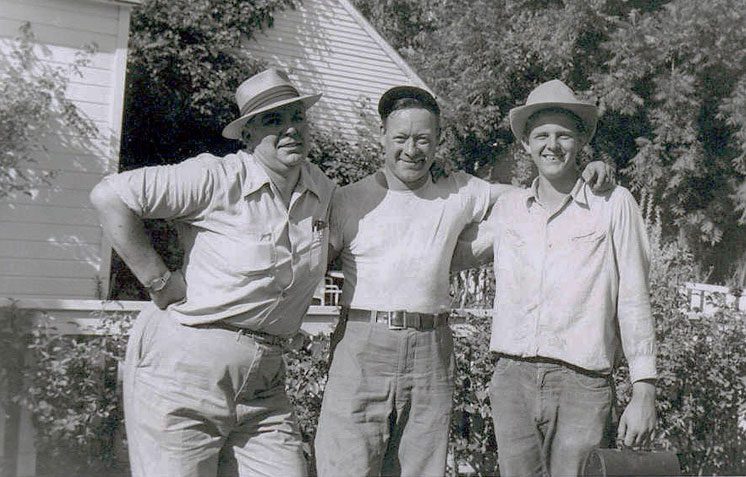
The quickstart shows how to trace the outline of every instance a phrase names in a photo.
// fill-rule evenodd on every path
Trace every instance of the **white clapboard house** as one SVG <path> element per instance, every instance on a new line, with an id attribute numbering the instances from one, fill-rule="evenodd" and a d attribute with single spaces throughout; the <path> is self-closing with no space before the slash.
<path id="1" fill-rule="evenodd" d="M 97 49 L 80 77 L 72 77 L 66 95 L 99 129 L 94 137 L 79 138 L 67 131 L 55 131 L 43 139 L 45 149 L 29 167 L 32 173 L 47 170 L 59 171 L 50 185 L 36 188 L 32 196 L 18 195 L 0 199 L 0 315 L 21 312 L 32 321 L 52 321 L 60 333 L 87 334 L 101 310 L 138 311 L 142 302 L 102 303 L 102 290 L 108 290 L 111 251 L 88 199 L 89 191 L 104 175 L 117 171 L 121 130 L 130 14 L 144 0 L 0 0 L 0 55 L 7 57 L 22 24 L 29 21 L 41 59 L 53 66 L 66 67 L 87 44 L 96 43 Z M 244 44 L 247 50 L 270 65 L 285 69 L 302 91 L 321 91 L 325 96 L 312 111 L 311 118 L 318 127 L 341 132 L 354 141 L 361 100 L 367 99 L 370 114 L 375 115 L 374 106 L 385 89 L 398 84 L 425 84 L 347 0 L 304 0 L 297 8 L 276 12 L 274 26 Z M 10 477 L 35 475 L 35 459 L 32 430 L 28 417 L 16 408 L 0 409 L 0 474 Z M 326 327 L 337 311 L 333 306 L 312 307 L 305 328 L 312 331 Z"/>

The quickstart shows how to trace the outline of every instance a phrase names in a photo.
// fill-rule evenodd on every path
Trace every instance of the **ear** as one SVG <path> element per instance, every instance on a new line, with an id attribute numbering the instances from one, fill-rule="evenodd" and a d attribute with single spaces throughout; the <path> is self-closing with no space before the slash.
<path id="1" fill-rule="evenodd" d="M 531 152 L 529 143 L 524 139 L 522 139 L 521 142 L 521 144 L 525 152 L 530 155 Z"/>
<path id="2" fill-rule="evenodd" d="M 379 141 L 381 145 L 381 146 L 385 148 L 385 138 L 386 130 L 385 123 L 381 123 L 380 130 Z"/>

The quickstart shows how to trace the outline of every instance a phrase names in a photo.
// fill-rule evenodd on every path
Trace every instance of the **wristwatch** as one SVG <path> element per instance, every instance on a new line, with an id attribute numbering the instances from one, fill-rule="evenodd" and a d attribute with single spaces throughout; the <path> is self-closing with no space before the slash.
<path id="1" fill-rule="evenodd" d="M 167 270 L 163 275 L 152 280 L 144 286 L 149 293 L 161 291 L 166 285 L 171 276 L 171 271 Z"/>

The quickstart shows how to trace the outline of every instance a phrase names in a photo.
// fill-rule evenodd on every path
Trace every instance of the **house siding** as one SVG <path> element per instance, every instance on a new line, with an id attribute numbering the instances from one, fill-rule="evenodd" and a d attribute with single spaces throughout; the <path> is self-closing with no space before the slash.
<path id="1" fill-rule="evenodd" d="M 97 47 L 87 66 L 80 68 L 81 76 L 71 75 L 66 95 L 99 130 L 92 136 L 84 137 L 61 126 L 37 139 L 44 149 L 35 153 L 35 162 L 22 165 L 26 173 L 39 174 L 45 171 L 57 171 L 50 184 L 34 188 L 32 196 L 17 194 L 0 200 L 0 296 L 19 298 L 35 297 L 52 298 L 96 298 L 108 285 L 110 247 L 103 237 L 96 215 L 88 200 L 89 191 L 106 173 L 117 170 L 130 6 L 84 0 L 0 0 L 0 53 L 5 61 L 14 39 L 20 36 L 19 26 L 30 20 L 37 58 L 50 67 L 66 69 L 74 63 L 77 54 L 93 42 Z"/>
<path id="2" fill-rule="evenodd" d="M 316 126 L 329 131 L 336 131 L 354 143 L 363 124 L 360 118 L 361 104 L 365 105 L 362 111 L 377 118 L 375 106 L 384 90 L 399 84 L 413 84 L 426 87 L 423 81 L 404 62 L 354 8 L 347 0 L 304 0 L 302 5 L 293 10 L 288 10 L 276 15 L 272 27 L 245 42 L 245 50 L 268 64 L 286 70 L 302 92 L 322 92 L 323 96 L 317 105 L 309 111 L 309 116 Z"/>

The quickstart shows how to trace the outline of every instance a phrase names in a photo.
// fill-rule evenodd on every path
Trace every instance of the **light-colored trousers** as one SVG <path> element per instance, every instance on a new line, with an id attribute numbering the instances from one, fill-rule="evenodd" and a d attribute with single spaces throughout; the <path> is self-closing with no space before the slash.
<path id="1" fill-rule="evenodd" d="M 124 392 L 125 421 L 132 473 L 136 477 L 295 476 L 306 476 L 301 437 L 285 389 L 282 349 L 249 336 L 218 328 L 197 328 L 183 325 L 151 304 L 141 312 L 131 332 L 125 361 Z"/>
<path id="2" fill-rule="evenodd" d="M 317 472 L 320 477 L 357 477 L 387 475 L 420 477 L 443 476 L 445 472 L 452 401 L 454 364 L 452 330 L 446 325 L 430 331 L 388 330 L 386 323 L 348 322 L 342 321 L 332 339 L 343 335 L 335 350 L 324 395 L 315 444 Z"/>

